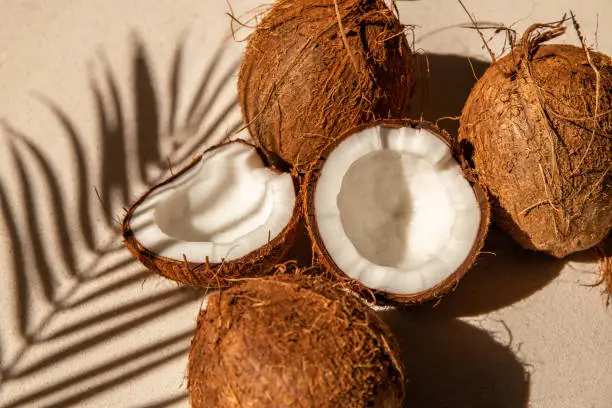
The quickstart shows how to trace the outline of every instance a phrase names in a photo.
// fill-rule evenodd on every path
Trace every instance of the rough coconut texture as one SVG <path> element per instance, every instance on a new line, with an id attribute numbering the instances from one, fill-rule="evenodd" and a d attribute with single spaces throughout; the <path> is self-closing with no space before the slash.
<path id="1" fill-rule="evenodd" d="M 585 49 L 570 45 L 540 45 L 544 41 L 561 34 L 564 30 L 555 26 L 533 25 L 512 52 L 492 65 L 474 87 L 464 107 L 460 123 L 459 140 L 477 178 L 487 189 L 495 203 L 494 212 L 497 223 L 525 248 L 542 251 L 559 258 L 594 246 L 605 238 L 612 226 L 612 61 L 608 56 L 595 52 L 588 52 L 590 63 Z"/>
<path id="2" fill-rule="evenodd" d="M 317 264 L 322 265 L 322 269 L 329 271 L 331 278 L 370 301 L 379 304 L 415 304 L 438 299 L 456 287 L 459 281 L 471 267 L 474 263 L 484 243 L 490 218 L 488 198 L 483 188 L 474 180 L 469 172 L 464 172 L 465 179 L 471 186 L 474 200 L 480 212 L 477 222 L 475 238 L 459 263 L 456 270 L 451 270 L 446 278 L 424 289 L 410 293 L 397 291 L 388 288 L 384 290 L 374 289 L 360 280 L 349 277 L 352 271 L 344 271 L 336 262 L 331 254 L 322 237 L 322 228 L 319 224 L 328 220 L 318 218 L 316 195 L 323 169 L 330 155 L 346 140 L 374 128 L 400 129 L 405 128 L 422 129 L 430 133 L 432 137 L 436 136 L 448 147 L 451 158 L 455 161 L 459 161 L 456 148 L 448 134 L 429 123 L 403 119 L 405 120 L 386 120 L 374 122 L 355 128 L 338 138 L 324 149 L 307 174 L 303 190 L 306 212 L 305 216 L 308 230 L 313 242 L 313 249 Z M 370 262 L 374 263 L 373 267 L 384 272 L 385 266 L 370 257 Z M 412 278 L 410 270 L 404 270 L 400 265 L 398 273 L 405 274 L 406 278 Z M 341 204 L 341 191 L 338 191 L 338 206 Z M 357 248 L 364 258 L 368 258 L 366 254 Z M 357 245 L 356 241 L 345 245 Z M 427 184 L 422 186 L 423 190 L 428 188 Z M 412 220 L 409 227 L 415 224 Z M 428 239 L 425 233 L 423 239 Z M 336 240 L 332 245 L 338 245 Z M 444 258 L 443 252 L 439 257 Z M 344 232 L 348 232 L 345 225 Z M 385 196 L 380 199 L 385 200 Z M 427 145 L 426 141 L 423 146 Z"/>
<path id="3" fill-rule="evenodd" d="M 200 254 L 200 259 L 196 261 L 191 260 L 184 256 L 171 258 L 164 256 L 145 246 L 138 239 L 137 232 L 132 225 L 135 212 L 150 196 L 180 180 L 182 176 L 198 165 L 202 156 L 199 156 L 189 165 L 165 181 L 154 187 L 142 196 L 128 211 L 124 218 L 122 225 L 124 244 L 134 257 L 150 270 L 172 280 L 198 288 L 221 288 L 229 286 L 235 279 L 265 275 L 270 272 L 274 266 L 280 262 L 294 240 L 296 231 L 302 217 L 301 194 L 297 194 L 290 221 L 277 236 L 270 236 L 268 241 L 258 248 L 237 259 L 214 262 L 209 261 L 206 253 Z M 225 143 L 208 149 L 203 155 L 229 145 Z M 241 140 L 228 143 L 241 143 L 255 149 L 255 147 Z M 294 180 L 295 192 L 299 191 L 299 187 Z"/>
<path id="4" fill-rule="evenodd" d="M 233 288 L 213 295 L 208 299 L 207 308 L 200 315 L 189 355 L 188 374 L 188 387 L 192 407 L 255 407 L 262 408 L 307 407 L 318 408 L 401 407 L 404 393 L 404 377 L 398 347 L 387 326 L 375 313 L 354 295 L 333 286 L 327 281 L 304 277 L 295 281 L 277 277 L 249 280 Z"/>
<path id="5" fill-rule="evenodd" d="M 300 171 L 305 171 L 323 147 L 348 129 L 379 118 L 406 117 L 413 84 L 410 49 L 398 18 L 385 4 L 384 0 L 278 0 L 272 7 L 249 39 L 239 76 L 238 90 L 240 103 L 245 121 L 251 134 L 272 157 L 277 156 Z"/>
<path id="6" fill-rule="evenodd" d="M 606 306 L 609 306 L 612 301 L 612 238 L 608 238 L 607 240 L 598 245 L 595 249 L 596 254 L 600 268 L 601 273 L 601 277 L 597 285 L 603 285 L 603 295 L 605 300 Z"/>

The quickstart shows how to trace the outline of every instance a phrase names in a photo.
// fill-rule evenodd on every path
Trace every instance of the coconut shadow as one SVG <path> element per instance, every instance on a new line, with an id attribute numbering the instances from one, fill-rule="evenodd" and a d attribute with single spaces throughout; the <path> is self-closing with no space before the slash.
<path id="1" fill-rule="evenodd" d="M 460 320 L 452 319 L 436 319 L 420 314 L 390 310 L 378 313 L 389 325 L 399 343 L 406 374 L 406 394 L 405 407 L 425 407 L 432 408 L 455 407 L 486 408 L 492 407 L 503 408 L 527 408 L 530 386 L 529 375 L 521 363 L 509 348 L 498 343 L 486 332 Z"/>
<path id="2" fill-rule="evenodd" d="M 475 264 L 462 279 L 454 292 L 446 295 L 439 304 L 430 312 L 452 317 L 476 315 L 493 311 L 508 306 L 525 298 L 541 289 L 558 276 L 565 262 L 540 253 L 524 250 L 492 224 L 489 230 L 484 247 Z M 455 139 L 459 126 L 459 116 L 472 88 L 491 63 L 458 55 L 446 54 L 427 54 L 415 56 L 415 64 L 417 68 L 417 88 L 415 92 L 411 115 L 435 122 Z M 419 307 L 425 309 L 431 309 L 431 303 Z M 437 120 L 454 116 L 457 120 L 447 119 Z"/>
<path id="3" fill-rule="evenodd" d="M 454 137 L 457 133 L 459 125 L 458 119 L 469 94 L 476 81 L 487 69 L 490 63 L 457 55 L 432 53 L 423 55 L 417 54 L 414 59 L 414 65 L 416 69 L 416 86 L 409 115 L 414 118 L 421 118 L 436 123 Z M 440 119 L 457 117 L 457 120 L 449 119 Z"/>
<path id="4" fill-rule="evenodd" d="M 308 268 L 314 261 L 313 257 L 314 255 L 312 248 L 313 243 L 310 237 L 307 229 L 305 220 L 303 218 L 297 226 L 294 240 L 284 259 L 295 260 L 298 266 L 304 268 Z"/>
<path id="5" fill-rule="evenodd" d="M 418 307 L 428 313 L 448 317 L 476 316 L 494 311 L 511 305 L 530 296 L 543 288 L 555 279 L 560 273 L 566 262 L 541 253 L 523 249 L 497 227 L 491 224 L 484 247 L 475 264 L 466 274 L 459 283 L 455 291 L 445 295 L 437 305 L 426 304 Z"/>

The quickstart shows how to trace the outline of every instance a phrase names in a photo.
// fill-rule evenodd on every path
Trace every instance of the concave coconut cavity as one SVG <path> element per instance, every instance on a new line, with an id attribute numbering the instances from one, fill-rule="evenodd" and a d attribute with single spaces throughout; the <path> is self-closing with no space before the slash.
<path id="1" fill-rule="evenodd" d="M 465 174 L 455 157 L 448 135 L 428 123 L 405 120 L 386 120 L 362 126 L 343 135 L 325 149 L 307 176 L 305 189 L 306 219 L 318 259 L 332 272 L 358 292 L 375 294 L 379 300 L 415 303 L 439 297 L 454 286 L 474 262 L 486 234 L 489 216 L 488 202 L 483 190 Z"/>
<path id="2" fill-rule="evenodd" d="M 392 117 L 406 117 L 413 84 L 410 49 L 398 18 L 385 4 L 384 0 L 280 0 L 275 2 L 249 39 L 240 72 L 238 85 L 239 99 L 245 121 L 252 136 L 271 157 L 281 159 L 301 172 L 307 168 L 325 145 L 348 129 L 376 119 Z"/>
<path id="3" fill-rule="evenodd" d="M 243 141 L 234 141 L 211 148 L 180 172 L 149 191 L 130 208 L 123 221 L 123 234 L 127 248 L 148 268 L 171 279 L 198 287 L 223 287 L 233 278 L 262 275 L 279 262 L 289 246 L 301 215 L 301 207 L 291 175 L 274 170 L 267 166 L 255 147 Z"/>
<path id="4" fill-rule="evenodd" d="M 562 34 L 566 29 L 559 24 L 536 24 L 529 28 L 511 53 L 494 63 L 477 82 L 466 103 L 461 116 L 459 138 L 466 158 L 478 179 L 488 190 L 493 201 L 496 222 L 525 248 L 542 251 L 561 258 L 571 253 L 587 249 L 601 242 L 612 229 L 612 61 L 608 56 L 571 45 L 542 45 L 545 41 Z"/>
<path id="5" fill-rule="evenodd" d="M 302 407 L 357 408 L 362 407 L 401 408 L 404 392 L 404 375 L 397 345 L 387 326 L 372 310 L 353 294 L 332 286 L 326 281 L 303 277 L 297 281 L 277 277 L 250 280 L 209 297 L 206 308 L 198 318 L 196 334 L 191 346 L 188 368 L 188 387 L 192 407 L 239 407 L 285 408 Z"/>

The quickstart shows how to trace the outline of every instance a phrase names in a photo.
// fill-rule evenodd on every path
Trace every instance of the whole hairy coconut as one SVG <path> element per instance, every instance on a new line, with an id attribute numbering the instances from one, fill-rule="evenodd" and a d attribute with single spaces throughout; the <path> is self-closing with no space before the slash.
<path id="1" fill-rule="evenodd" d="M 251 134 L 272 157 L 277 156 L 287 163 L 302 171 L 312 162 L 321 148 L 346 130 L 360 124 L 381 118 L 394 117 L 406 117 L 413 84 L 410 49 L 398 18 L 385 4 L 385 0 L 280 0 L 275 3 L 250 37 L 240 72 L 238 86 L 239 100 L 245 121 Z"/>
<path id="2" fill-rule="evenodd" d="M 479 181 L 486 186 L 494 202 L 494 213 L 498 224 L 525 248 L 542 251 L 560 258 L 572 253 L 590 248 L 602 242 L 612 228 L 612 60 L 608 56 L 572 45 L 546 45 L 542 43 L 562 34 L 566 29 L 559 23 L 532 25 L 509 54 L 492 64 L 473 89 L 462 112 L 459 134 L 460 144 Z M 577 23 L 576 30 L 584 45 Z"/>
<path id="3" fill-rule="evenodd" d="M 293 280 L 275 278 L 251 279 L 210 297 L 205 311 L 201 312 L 189 355 L 188 382 L 191 405 L 195 407 L 268 407 L 272 408 L 295 407 L 381 407 L 392 408 L 403 406 L 404 378 L 396 344 L 387 327 L 378 316 L 354 295 L 331 286 L 327 282 L 308 278 Z"/>

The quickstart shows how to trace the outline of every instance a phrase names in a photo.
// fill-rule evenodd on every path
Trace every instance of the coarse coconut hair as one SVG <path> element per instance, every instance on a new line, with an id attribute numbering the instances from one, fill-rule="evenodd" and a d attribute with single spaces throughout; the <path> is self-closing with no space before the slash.
<path id="1" fill-rule="evenodd" d="M 284 163 L 304 172 L 326 144 L 353 127 L 377 119 L 392 117 L 406 117 L 414 84 L 411 51 L 398 18 L 383 0 L 277 0 L 249 37 L 238 80 L 239 102 L 250 133 L 275 163 Z"/>
<path id="2" fill-rule="evenodd" d="M 575 27 L 583 46 L 543 44 L 565 32 L 564 21 L 551 24 L 535 24 L 528 28 L 520 41 L 515 42 L 511 52 L 491 65 L 474 87 L 464 107 L 460 121 L 459 138 L 465 157 L 475 176 L 487 189 L 493 201 L 496 222 L 524 248 L 542 251 L 559 258 L 593 247 L 603 241 L 612 228 L 612 63 L 611 57 L 587 49 L 575 19 Z"/>
<path id="3" fill-rule="evenodd" d="M 596 247 L 595 250 L 599 265 L 600 266 L 601 276 L 600 280 L 596 284 L 597 286 L 601 285 L 603 288 L 603 293 L 606 306 L 609 306 L 612 300 L 612 237 L 608 237 L 608 239 Z"/>
<path id="4" fill-rule="evenodd" d="M 353 294 L 332 285 L 329 281 L 314 277 L 289 278 L 285 275 L 243 281 L 236 286 L 209 297 L 206 308 L 200 315 L 189 355 L 188 374 L 188 388 L 192 407 L 258 407 L 281 408 L 285 407 L 374 408 L 401 408 L 404 395 L 404 374 L 398 346 L 387 325 L 369 307 Z"/>

